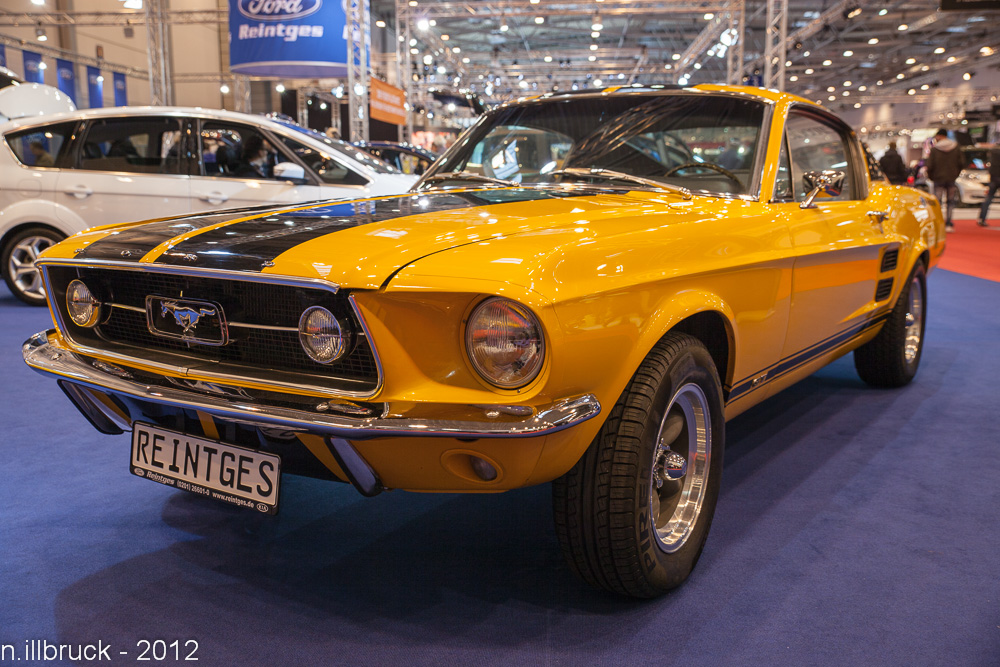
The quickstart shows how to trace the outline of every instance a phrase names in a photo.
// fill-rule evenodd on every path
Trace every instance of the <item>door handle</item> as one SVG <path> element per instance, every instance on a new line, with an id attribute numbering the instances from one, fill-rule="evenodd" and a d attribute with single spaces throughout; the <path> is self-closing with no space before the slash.
<path id="1" fill-rule="evenodd" d="M 89 196 L 93 193 L 92 189 L 86 186 L 82 185 L 77 185 L 70 188 L 66 190 L 66 193 L 75 197 L 78 199 L 83 199 Z"/>
<path id="2" fill-rule="evenodd" d="M 204 194 L 198 196 L 200 200 L 213 204 L 218 204 L 226 202 L 228 200 L 228 196 L 221 192 L 213 192 Z"/>
<path id="3" fill-rule="evenodd" d="M 878 210 L 869 210 L 867 214 L 872 222 L 878 227 L 879 232 L 883 232 L 883 224 L 888 216 L 887 212 Z"/>

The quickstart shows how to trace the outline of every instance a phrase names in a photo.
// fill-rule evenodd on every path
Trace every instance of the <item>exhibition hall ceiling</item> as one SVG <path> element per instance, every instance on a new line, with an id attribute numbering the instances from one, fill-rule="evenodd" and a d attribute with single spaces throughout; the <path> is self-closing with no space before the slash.
<path id="1" fill-rule="evenodd" d="M 401 0 L 411 18 L 408 48 L 421 87 L 449 88 L 455 85 L 500 98 L 521 94 L 626 84 L 697 83 L 726 81 L 730 3 L 650 0 L 567 3 L 539 0 L 471 1 Z M 788 1 L 786 89 L 825 102 L 853 103 L 852 98 L 874 94 L 930 94 L 947 72 L 969 80 L 985 69 L 997 66 L 1000 37 L 988 12 L 939 12 L 937 0 L 884 3 Z M 762 71 L 767 11 L 765 2 L 745 3 L 745 74 Z M 379 0 L 373 6 L 373 19 L 384 20 L 391 31 L 396 4 Z"/>

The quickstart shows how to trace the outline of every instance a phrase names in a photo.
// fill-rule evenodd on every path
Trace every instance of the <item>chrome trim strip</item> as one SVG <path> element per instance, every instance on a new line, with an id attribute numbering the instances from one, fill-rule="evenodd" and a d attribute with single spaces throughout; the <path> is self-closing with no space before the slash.
<path id="1" fill-rule="evenodd" d="M 162 265 L 151 263 L 125 262 L 114 260 L 82 260 L 66 258 L 46 258 L 35 263 L 43 268 L 49 265 L 74 266 L 84 268 L 110 268 L 155 273 L 192 275 L 213 278 L 224 278 L 248 282 L 261 282 L 281 285 L 311 287 L 336 293 L 341 289 L 339 285 L 321 279 L 305 278 L 279 274 L 274 274 L 172 265 Z"/>
<path id="2" fill-rule="evenodd" d="M 146 310 L 143 308 L 110 302 L 106 302 L 102 305 L 107 305 L 113 308 L 117 308 L 145 314 Z"/>
<path id="3" fill-rule="evenodd" d="M 195 275 L 213 278 L 227 278 L 236 280 L 323 289 L 335 294 L 340 290 L 339 285 L 321 280 L 274 274 L 253 273 L 216 269 L 129 263 L 112 260 L 80 260 L 60 258 L 55 258 L 38 261 L 47 290 L 51 284 L 48 274 L 48 266 L 74 266 L 84 268 L 108 268 L 157 273 Z M 197 375 L 203 378 L 237 384 L 246 382 L 278 388 L 320 393 L 329 397 L 366 399 L 374 397 L 382 388 L 384 382 L 383 369 L 375 344 L 370 335 L 366 324 L 351 295 L 349 300 L 364 331 L 376 365 L 377 379 L 375 388 L 370 391 L 350 391 L 329 389 L 321 384 L 308 384 L 265 380 L 207 370 L 201 360 L 191 359 L 191 365 L 198 365 Z M 52 307 L 58 329 L 64 333 L 74 351 L 91 356 L 104 357 L 129 365 L 137 365 L 186 376 L 191 371 L 190 367 L 158 362 L 82 345 L 71 339 L 60 308 Z M 360 381 L 347 378 L 330 378 L 347 383 Z"/>
<path id="4" fill-rule="evenodd" d="M 71 352 L 48 341 L 50 331 L 37 333 L 23 344 L 22 351 L 25 362 L 35 370 L 96 391 L 151 403 L 202 411 L 221 419 L 266 426 L 279 426 L 291 430 L 353 440 L 387 437 L 512 438 L 548 435 L 571 427 L 597 416 L 602 409 L 598 399 L 592 394 L 562 399 L 545 406 L 534 414 L 520 419 L 499 421 L 475 406 L 440 405 L 441 409 L 453 413 L 458 409 L 466 409 L 462 419 L 435 419 L 394 416 L 355 418 L 349 416 L 267 405 L 202 394 L 170 386 L 153 386 L 111 373 Z"/>
<path id="5" fill-rule="evenodd" d="M 228 327 L 232 327 L 254 329 L 279 331 L 298 332 L 298 328 L 294 327 L 277 326 L 269 325 L 261 325 L 238 322 L 228 322 Z"/>

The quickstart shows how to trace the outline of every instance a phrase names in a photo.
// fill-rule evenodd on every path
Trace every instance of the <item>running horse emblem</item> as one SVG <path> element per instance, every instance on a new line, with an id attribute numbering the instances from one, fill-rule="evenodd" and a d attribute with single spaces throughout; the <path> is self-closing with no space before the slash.
<path id="1" fill-rule="evenodd" d="M 196 328 L 198 323 L 202 317 L 208 317 L 217 315 L 217 309 L 213 307 L 200 307 L 194 308 L 180 304 L 174 301 L 164 301 L 160 303 L 161 311 L 161 316 L 165 317 L 172 315 L 176 324 L 183 329 L 183 335 L 188 335 Z"/>

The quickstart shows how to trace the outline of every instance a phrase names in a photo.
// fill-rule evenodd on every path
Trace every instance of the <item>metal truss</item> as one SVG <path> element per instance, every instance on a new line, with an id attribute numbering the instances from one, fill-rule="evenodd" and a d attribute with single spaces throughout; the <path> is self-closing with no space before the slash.
<path id="1" fill-rule="evenodd" d="M 247 113 L 251 112 L 251 94 L 250 77 L 243 75 L 235 75 L 233 78 L 232 92 L 234 100 L 234 106 L 236 111 Z"/>
<path id="2" fill-rule="evenodd" d="M 147 51 L 151 104 L 155 106 L 164 105 L 168 106 L 173 104 L 171 69 L 168 53 L 168 26 L 165 19 L 163 8 L 166 0 L 144 0 L 147 34 Z"/>
<path id="3" fill-rule="evenodd" d="M 785 65 L 787 58 L 787 28 L 788 0 L 765 0 L 767 4 L 767 11 L 765 37 L 763 88 L 783 90 L 785 85 Z"/>
<path id="4" fill-rule="evenodd" d="M 60 12 L 0 13 L 0 27 L 37 27 L 60 26 L 94 27 L 101 26 L 131 26 L 142 25 L 146 20 L 145 10 L 130 11 L 124 10 L 111 12 Z M 216 9 L 195 11 L 187 10 L 161 11 L 164 20 L 173 25 L 216 24 L 228 22 L 228 10 Z"/>
<path id="5" fill-rule="evenodd" d="M 413 135 L 413 118 L 415 103 L 412 70 L 412 55 L 410 51 L 411 29 L 411 21 L 403 19 L 406 15 L 407 0 L 396 0 L 395 5 L 396 16 L 397 78 L 398 86 L 404 90 L 404 99 L 407 106 L 406 115 L 406 123 L 400 127 L 400 141 L 411 142 Z"/>
<path id="6" fill-rule="evenodd" d="M 414 6 L 407 4 L 407 8 L 414 17 L 429 19 L 498 17 L 502 15 L 509 17 L 544 15 L 548 17 L 555 16 L 592 16 L 597 10 L 603 16 L 631 15 L 714 13 L 727 11 L 730 3 L 724 0 L 697 1 L 687 0 L 607 0 L 598 4 L 585 3 L 575 4 L 560 4 L 548 7 L 526 0 L 502 0 L 498 2 L 459 3 L 455 2 L 429 2 L 425 0 Z"/>
<path id="7" fill-rule="evenodd" d="M 744 46 L 746 31 L 746 13 L 744 0 L 731 0 L 728 13 L 729 29 L 734 41 L 729 47 L 726 54 L 727 64 L 727 83 L 731 85 L 738 85 L 742 83 L 744 63 Z"/>
<path id="8" fill-rule="evenodd" d="M 368 113 L 369 93 L 369 55 L 371 51 L 370 22 L 370 11 L 369 0 L 348 0 L 347 24 L 348 44 L 348 64 L 349 142 L 369 141 L 369 117 Z"/>
<path id="9" fill-rule="evenodd" d="M 38 43 L 31 43 L 30 49 L 43 55 L 71 60 L 80 64 L 96 67 L 103 71 L 120 73 L 137 78 L 148 78 L 148 71 L 114 63 L 104 60 L 82 55 L 72 52 Z M 22 49 L 27 46 L 24 40 L 0 34 L 0 45 Z"/>
<path id="10" fill-rule="evenodd" d="M 728 28 L 721 15 L 717 15 L 699 34 L 688 46 L 674 65 L 674 72 L 675 80 L 681 76 L 685 69 L 692 65 L 713 45 L 717 43 L 724 30 Z"/>

